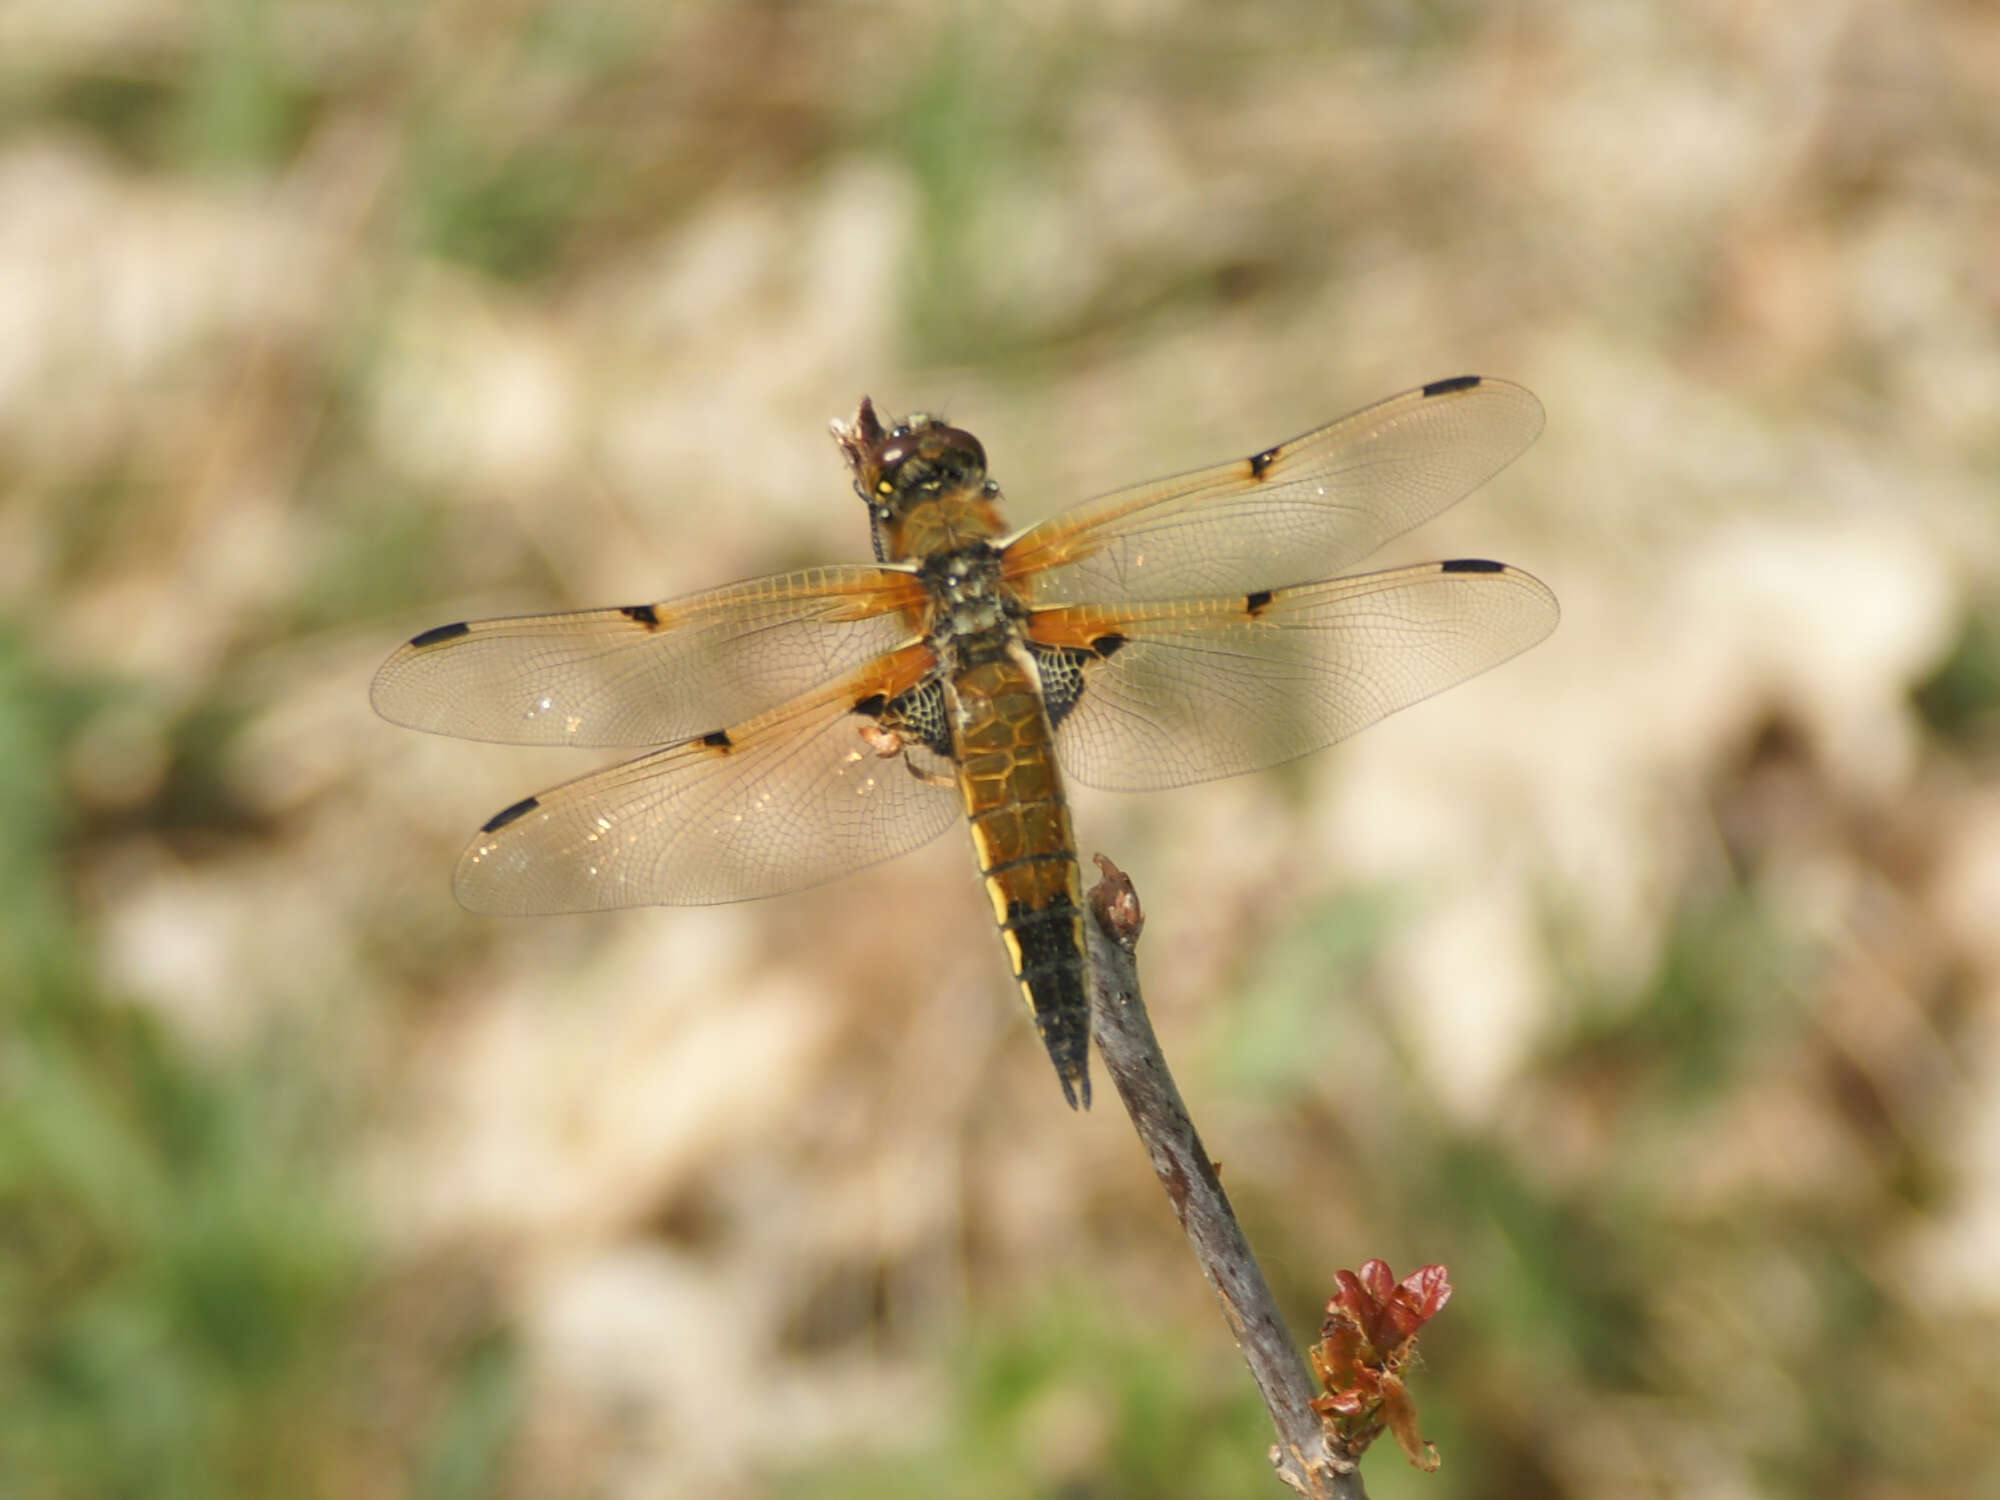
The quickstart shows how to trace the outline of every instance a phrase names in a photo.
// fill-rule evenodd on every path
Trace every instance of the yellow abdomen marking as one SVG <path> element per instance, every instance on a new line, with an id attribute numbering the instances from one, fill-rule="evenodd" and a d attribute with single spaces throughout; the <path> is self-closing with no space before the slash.
<path id="1" fill-rule="evenodd" d="M 1081 881 L 1067 805 L 1053 755 L 1050 727 L 1037 683 L 1026 666 L 1010 655 L 967 667 L 951 680 L 955 745 L 963 801 L 994 914 L 1017 978 L 1068 1095 L 1088 1103 L 1087 1052 L 1088 1018 Z"/>

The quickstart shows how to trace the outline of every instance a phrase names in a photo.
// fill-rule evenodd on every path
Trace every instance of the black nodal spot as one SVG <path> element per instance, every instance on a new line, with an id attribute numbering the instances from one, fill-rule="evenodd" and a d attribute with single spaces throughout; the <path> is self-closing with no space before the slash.
<path id="1" fill-rule="evenodd" d="M 700 742 L 706 746 L 718 749 L 728 749 L 732 747 L 733 742 L 725 729 L 718 729 L 702 736 Z"/>
<path id="2" fill-rule="evenodd" d="M 442 644 L 466 635 L 470 633 L 470 625 L 464 621 L 433 628 L 413 637 L 409 643 L 412 648 L 422 649 Z"/>
<path id="3" fill-rule="evenodd" d="M 1248 461 L 1251 477 L 1260 480 L 1282 451 L 1281 447 L 1273 447 L 1250 457 Z"/>
<path id="4" fill-rule="evenodd" d="M 531 796 L 508 807 L 496 814 L 483 825 L 480 831 L 484 833 L 492 833 L 520 819 L 539 805 L 539 798 Z"/>
<path id="5" fill-rule="evenodd" d="M 629 619 L 649 629 L 657 629 L 660 623 L 654 606 L 650 604 L 642 604 L 621 607 L 619 612 Z"/>
<path id="6" fill-rule="evenodd" d="M 1506 571 L 1506 565 L 1495 561 L 1477 558 L 1465 558 L 1443 561 L 1438 565 L 1441 572 L 1448 573 L 1471 573 L 1492 574 Z"/>
<path id="7" fill-rule="evenodd" d="M 1107 633 L 1095 638 L 1090 644 L 1090 648 L 1100 659 L 1109 657 L 1128 643 L 1128 638 L 1118 633 Z"/>
<path id="8" fill-rule="evenodd" d="M 887 706 L 887 699 L 885 693 L 877 692 L 855 702 L 852 712 L 871 718 L 880 718 Z"/>
<path id="9" fill-rule="evenodd" d="M 1272 590 L 1257 590 L 1246 595 L 1246 610 L 1252 618 L 1258 617 L 1270 604 L 1274 596 Z"/>
<path id="10" fill-rule="evenodd" d="M 1428 398 L 1471 389 L 1482 383 L 1482 377 L 1471 375 L 1463 375 L 1431 382 L 1422 387 L 1421 395 Z"/>

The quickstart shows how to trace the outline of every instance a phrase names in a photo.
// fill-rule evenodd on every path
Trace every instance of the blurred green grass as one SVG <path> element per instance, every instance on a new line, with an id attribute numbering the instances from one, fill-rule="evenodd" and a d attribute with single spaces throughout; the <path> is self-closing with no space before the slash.
<path id="1" fill-rule="evenodd" d="M 207 1495 L 229 1473 L 271 1483 L 292 1469 L 299 1422 L 338 1393 L 327 1355 L 351 1302 L 361 1261 L 325 1183 L 315 1179 L 314 1109 L 287 1094 L 307 1081 L 294 1066 L 216 1077 L 191 1064 L 152 1020 L 119 1004 L 93 982 L 87 938 L 63 889 L 72 818 L 62 796 L 61 753 L 91 708 L 108 694 L 105 685 L 47 680 L 27 657 L 17 632 L 0 645 L 0 835 L 9 855 L 0 865 L 0 949 L 8 975 L 4 1112 L 0 1114 L 0 1221 L 7 1225 L 0 1298 L 0 1485 L 9 1495 Z"/>
<path id="2" fill-rule="evenodd" d="M 949 1414 L 942 1430 L 910 1443 L 907 1435 L 879 1434 L 896 1452 L 890 1457 L 857 1460 L 797 1475 L 798 1492 L 818 1500 L 1086 1493 L 1114 1500 L 1154 1495 L 1164 1500 L 1227 1499 L 1267 1494 L 1271 1481 L 1260 1465 L 1243 1462 L 1270 1445 L 1270 1426 L 1252 1388 L 1232 1371 L 1224 1381 L 1177 1332 L 1109 1318 L 1088 1302 L 1058 1292 L 1023 1299 L 1004 1324 L 970 1331 L 943 1364 L 950 1383 Z"/>
<path id="3" fill-rule="evenodd" d="M 396 1410 L 394 1382 L 417 1325 L 385 1322 L 384 1307 L 410 1295 L 369 1249 L 340 1159 L 340 1137 L 355 1109 L 319 1040 L 275 1026 L 247 1055 L 220 1064 L 193 1056 L 161 1021 L 100 982 L 85 916 L 66 889 L 92 833 L 64 795 L 64 759 L 93 714 L 131 694 L 130 685 L 49 676 L 15 631 L 0 633 L 0 944 L 0 1030 L 0 1429 L 0 1493 L 26 1500 L 129 1496 L 181 1500 L 233 1495 L 405 1493 L 441 1499 L 490 1493 L 521 1399 L 508 1339 L 490 1319 L 451 1329 L 432 1351 L 419 1413 Z M 154 814 L 176 830 L 217 838 L 240 834 L 210 798 L 182 788 L 209 779 L 199 769 L 169 779 Z M 199 761 L 198 726 L 181 738 Z"/>

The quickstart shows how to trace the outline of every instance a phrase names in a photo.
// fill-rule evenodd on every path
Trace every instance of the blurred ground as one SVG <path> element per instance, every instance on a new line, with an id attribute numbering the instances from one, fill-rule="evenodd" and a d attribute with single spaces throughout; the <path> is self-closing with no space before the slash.
<path id="1" fill-rule="evenodd" d="M 1013 997 L 963 838 L 808 894 L 745 907 L 506 923 L 462 914 L 447 887 L 460 843 L 492 810 L 589 762 L 416 737 L 368 714 L 370 672 L 410 632 L 469 615 L 651 598 L 867 547 L 825 424 L 867 390 L 890 409 L 942 408 L 983 437 L 1018 516 L 1262 445 L 1405 386 L 1471 369 L 1531 385 L 1551 419 L 1526 459 L 1394 556 L 1495 555 L 1550 581 L 1566 619 L 1531 655 L 1288 770 L 1153 798 L 1078 797 L 1079 833 L 1133 872 L 1151 918 L 1142 958 L 1163 1039 L 1302 1338 L 1342 1265 L 1445 1261 L 1459 1289 L 1416 1382 L 1440 1477 L 1370 1459 L 1375 1494 L 1936 1496 L 2000 1490 L 2000 108 L 2000 11 L 1973 2 L 1276 5 L 325 4 L 0 6 L 0 1493 L 11 1496 L 1269 1495 L 1265 1422 L 1118 1108 L 1071 1116 Z"/>

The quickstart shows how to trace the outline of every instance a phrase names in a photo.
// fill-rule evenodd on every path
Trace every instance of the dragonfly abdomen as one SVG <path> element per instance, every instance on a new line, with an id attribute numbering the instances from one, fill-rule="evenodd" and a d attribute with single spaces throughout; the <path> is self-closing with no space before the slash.
<path id="1" fill-rule="evenodd" d="M 1081 883 L 1069 813 L 1053 755 L 1048 718 L 1032 670 L 1011 651 L 964 666 L 951 677 L 955 748 L 964 806 L 998 927 L 1037 1027 L 1072 1105 L 1089 1103 L 1087 1060 L 1089 1017 Z"/>

